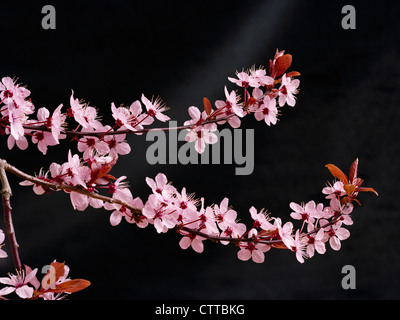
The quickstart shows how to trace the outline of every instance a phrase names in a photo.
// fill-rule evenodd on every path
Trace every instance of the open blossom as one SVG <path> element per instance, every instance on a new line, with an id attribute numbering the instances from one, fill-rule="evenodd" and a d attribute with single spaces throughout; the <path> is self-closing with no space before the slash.
<path id="1" fill-rule="evenodd" d="M 277 121 L 277 118 L 278 110 L 276 107 L 276 100 L 267 95 L 267 96 L 264 97 L 263 102 L 259 108 L 255 112 L 255 118 L 259 121 L 264 120 L 267 125 L 270 126 L 271 124 L 275 125 Z"/>
<path id="2" fill-rule="evenodd" d="M 36 278 L 36 274 L 38 270 L 37 268 L 33 270 L 27 266 L 25 266 L 25 269 L 21 271 L 17 271 L 17 275 L 9 274 L 9 277 L 0 277 L 0 283 L 8 285 L 0 290 L 0 296 L 8 295 L 14 291 L 20 298 L 24 299 L 28 299 L 32 297 L 34 292 L 34 288 L 29 285 L 36 284 L 37 279 Z"/>
<path id="3" fill-rule="evenodd" d="M 213 131 L 217 131 L 216 127 L 212 127 L 208 129 L 202 126 L 192 129 L 188 130 L 188 132 L 185 138 L 186 142 L 194 142 L 194 147 L 196 151 L 200 154 L 201 154 L 205 151 L 206 145 L 207 144 L 213 144 L 219 141 L 217 136 Z"/>
<path id="4" fill-rule="evenodd" d="M 307 239 L 304 237 L 300 237 L 300 232 L 301 231 L 297 230 L 294 239 L 293 244 L 291 248 L 292 251 L 295 252 L 296 256 L 296 258 L 300 263 L 304 263 L 304 258 L 307 258 L 308 256 L 306 250 Z"/>
<path id="5" fill-rule="evenodd" d="M 342 222 L 338 222 L 330 226 L 323 228 L 325 232 L 325 233 L 329 238 L 329 243 L 332 249 L 336 251 L 340 250 L 341 246 L 341 241 L 346 239 L 350 236 L 350 232 L 346 229 L 341 227 Z M 327 223 L 327 221 L 325 221 L 321 220 L 321 225 L 323 225 Z"/>
<path id="6" fill-rule="evenodd" d="M 343 182 L 339 181 L 337 181 L 332 185 L 328 185 L 327 187 L 323 188 L 322 193 L 328 196 L 325 197 L 328 199 L 329 199 L 342 196 L 346 194 L 346 192 L 344 189 L 344 187 Z"/>
<path id="7" fill-rule="evenodd" d="M 257 69 L 251 69 L 250 71 L 251 75 L 254 79 L 258 80 L 259 86 L 270 86 L 274 84 L 274 79 L 271 77 L 266 75 L 266 70 L 261 68 Z"/>
<path id="8" fill-rule="evenodd" d="M 5 258 L 7 257 L 7 253 L 2 249 L 1 248 L 4 244 L 3 243 L 5 239 L 5 236 L 3 230 L 0 229 L 0 254 L 0 258 Z"/>
<path id="9" fill-rule="evenodd" d="M 126 135 L 127 134 L 117 134 L 115 135 L 105 135 L 103 139 L 104 142 L 107 143 L 109 149 L 109 153 L 110 157 L 114 158 L 118 156 L 119 155 L 125 155 L 130 153 L 131 152 L 131 148 L 129 144 L 125 141 Z M 104 129 L 108 130 L 111 128 L 107 125 Z"/>
<path id="10" fill-rule="evenodd" d="M 294 211 L 289 215 L 294 219 L 298 220 L 302 220 L 305 221 L 303 222 L 308 224 L 307 231 L 311 231 L 314 227 L 315 219 L 318 219 L 323 217 L 324 215 L 323 204 L 318 204 L 318 205 L 313 201 L 309 201 L 308 203 L 304 205 L 300 205 L 293 202 L 290 203 L 290 208 Z"/>
<path id="11" fill-rule="evenodd" d="M 168 116 L 163 114 L 164 111 L 166 111 L 166 108 L 160 104 L 161 103 L 157 100 L 153 102 L 151 101 L 146 97 L 145 97 L 143 93 L 141 98 L 142 102 L 145 106 L 147 111 L 147 113 L 150 119 L 154 119 L 154 117 L 163 122 L 170 120 Z"/>
<path id="12" fill-rule="evenodd" d="M 325 242 L 327 241 L 327 237 L 323 229 L 321 229 L 314 235 L 308 235 L 307 238 L 307 254 L 310 258 L 314 256 L 315 249 L 319 254 L 324 254 L 326 251 Z"/>
<path id="13" fill-rule="evenodd" d="M 107 155 L 110 151 L 109 144 L 105 141 L 101 140 L 95 136 L 86 136 L 79 138 L 77 145 L 78 151 L 83 153 L 83 158 L 86 159 L 90 158 L 96 155 L 102 156 Z M 95 128 L 86 128 L 88 129 L 83 128 L 80 132 L 89 133 L 96 132 Z M 104 131 L 105 127 L 98 130 L 100 131 Z"/>
<path id="14" fill-rule="evenodd" d="M 40 195 L 44 194 L 47 191 L 40 185 L 38 185 L 30 181 L 26 180 L 25 180 L 21 182 L 20 181 L 20 185 L 25 186 L 32 186 L 33 184 L 33 190 L 35 194 Z M 48 172 L 43 172 L 43 170 L 41 169 L 36 177 L 36 178 L 47 181 L 47 178 Z"/>
<path id="15" fill-rule="evenodd" d="M 228 237 L 236 238 L 244 234 L 246 230 L 246 225 L 242 223 L 239 223 L 235 220 L 237 219 L 237 215 L 236 211 L 228 207 L 228 203 L 229 199 L 228 198 L 224 198 L 219 205 L 215 205 L 214 208 L 215 219 L 219 228 L 221 229 L 221 236 Z M 220 241 L 222 245 L 226 245 L 230 242 L 226 241 Z"/>
<path id="16" fill-rule="evenodd" d="M 73 90 L 70 99 L 70 108 L 68 111 L 69 116 L 74 118 L 83 128 L 93 128 L 98 129 L 102 127 L 101 123 L 97 119 L 97 110 L 93 107 L 86 105 L 82 105 L 79 100 L 74 98 L 74 93 Z"/>
<path id="17" fill-rule="evenodd" d="M 285 73 L 282 77 L 282 81 L 281 86 L 280 85 L 278 96 L 279 94 L 279 105 L 282 106 L 286 103 L 290 106 L 294 106 L 296 102 L 294 94 L 297 94 L 298 90 L 297 89 L 300 83 L 300 80 L 291 78 L 286 76 L 286 74 Z"/>
<path id="18" fill-rule="evenodd" d="M 236 84 L 241 87 L 248 88 L 249 86 L 254 87 L 258 87 L 260 86 L 259 81 L 256 76 L 250 75 L 246 72 L 242 71 L 242 72 L 237 73 L 237 80 L 236 78 L 228 77 L 228 80 Z"/>
<path id="19" fill-rule="evenodd" d="M 240 244 L 240 251 L 238 251 L 237 255 L 240 260 L 245 261 L 249 260 L 250 258 L 256 263 L 263 263 L 265 258 L 264 253 L 270 250 L 270 246 L 266 244 L 254 242 L 246 242 L 248 243 L 244 243 Z M 255 229 L 251 229 L 249 233 L 249 237 L 257 236 L 257 232 Z"/>
<path id="20" fill-rule="evenodd" d="M 185 250 L 190 247 L 195 251 L 201 254 L 204 250 L 204 246 L 203 241 L 206 240 L 205 238 L 200 236 L 189 232 L 180 240 L 179 245 L 183 250 Z"/>

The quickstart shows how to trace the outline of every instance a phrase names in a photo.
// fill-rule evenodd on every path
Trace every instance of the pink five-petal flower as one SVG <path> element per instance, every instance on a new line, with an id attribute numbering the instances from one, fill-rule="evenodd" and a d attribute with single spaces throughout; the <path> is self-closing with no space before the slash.
<path id="1" fill-rule="evenodd" d="M 255 207 L 252 206 L 249 210 L 250 213 L 253 220 L 254 220 L 253 224 L 253 228 L 257 229 L 260 228 L 267 231 L 270 230 L 274 230 L 277 228 L 270 223 L 265 213 L 262 210 L 259 214 Z"/>
<path id="2" fill-rule="evenodd" d="M 266 75 L 266 71 L 267 70 L 259 68 L 261 69 L 252 69 L 251 72 L 251 76 L 258 81 L 260 86 L 270 86 L 274 84 L 274 79 L 271 77 Z"/>
<path id="3" fill-rule="evenodd" d="M 203 242 L 205 238 L 200 236 L 193 233 L 189 233 L 186 235 L 180 240 L 179 245 L 183 250 L 185 250 L 191 246 L 193 250 L 201 254 L 204 250 L 204 246 Z"/>
<path id="4" fill-rule="evenodd" d="M 278 111 L 276 107 L 276 100 L 267 95 L 267 96 L 264 97 L 263 102 L 260 106 L 255 113 L 255 119 L 259 121 L 264 120 L 267 125 L 270 126 L 271 124 L 275 125 L 277 121 L 277 115 Z"/>
<path id="5" fill-rule="evenodd" d="M 171 119 L 168 116 L 163 114 L 162 112 L 166 111 L 165 107 L 161 105 L 160 101 L 157 98 L 155 102 L 150 101 L 147 97 L 145 97 L 143 93 L 141 99 L 147 110 L 147 114 L 152 118 L 156 118 L 160 121 L 165 122 Z"/>
<path id="6" fill-rule="evenodd" d="M 289 77 L 287 77 L 285 73 L 282 77 L 282 81 L 281 86 L 279 89 L 279 105 L 282 106 L 286 103 L 290 106 L 294 107 L 296 102 L 294 94 L 297 94 L 298 90 L 297 89 L 300 83 L 300 79 L 293 79 Z"/>
<path id="7" fill-rule="evenodd" d="M 323 194 L 327 195 L 326 198 L 329 199 L 342 196 L 346 194 L 346 192 L 344 189 L 344 187 L 343 182 L 339 181 L 337 181 L 331 186 L 332 185 L 328 185 L 328 186 L 323 188 L 322 191 Z"/>
<path id="8" fill-rule="evenodd" d="M 307 253 L 310 258 L 314 256 L 314 252 L 315 250 L 320 254 L 324 254 L 326 251 L 325 243 L 327 239 L 327 237 L 323 229 L 321 229 L 314 235 L 308 235 L 307 238 L 307 242 L 308 244 L 307 249 Z"/>
<path id="9" fill-rule="evenodd" d="M 156 193 L 161 194 L 163 190 L 167 191 L 169 193 L 173 193 L 176 191 L 175 187 L 168 183 L 168 180 L 165 174 L 161 173 L 158 173 L 155 178 L 155 180 L 152 179 L 147 177 L 146 182 L 152 190 L 153 193 L 158 194 Z"/>
<path id="10" fill-rule="evenodd" d="M 38 269 L 31 270 L 29 267 L 25 266 L 25 270 L 17 271 L 17 275 L 9 274 L 9 277 L 4 277 L 0 278 L 0 283 L 8 285 L 0 290 L 0 297 L 11 293 L 15 291 L 18 296 L 23 299 L 28 299 L 32 297 L 34 292 L 34 288 L 28 285 L 29 284 L 36 283 L 36 274 Z"/>
<path id="11" fill-rule="evenodd" d="M 68 111 L 69 116 L 74 118 L 83 128 L 91 128 L 99 129 L 103 126 L 97 119 L 97 110 L 93 107 L 85 105 L 80 104 L 78 99 L 74 99 L 73 95 L 74 93 L 73 90 L 70 99 L 70 108 Z"/>
<path id="12" fill-rule="evenodd" d="M 130 110 L 126 107 L 120 106 L 122 107 L 116 107 L 114 103 L 112 103 L 111 106 L 112 115 L 116 122 L 116 125 L 120 127 L 121 128 L 125 128 L 130 130 L 132 131 L 136 130 L 131 126 L 131 122 L 133 119 Z"/>
<path id="13" fill-rule="evenodd" d="M 341 228 L 341 223 L 339 222 L 335 224 L 324 229 L 329 238 L 329 243 L 332 249 L 336 251 L 340 250 L 341 246 L 341 241 L 342 241 L 346 239 L 350 236 L 350 232 L 347 229 Z"/>
<path id="14" fill-rule="evenodd" d="M 339 221 L 346 225 L 352 225 L 353 221 L 350 215 L 353 210 L 353 205 L 349 203 L 347 204 L 341 204 L 339 199 L 337 198 L 332 198 L 330 201 L 330 207 L 328 208 L 329 216 L 337 217 L 340 215 Z"/>
<path id="15" fill-rule="evenodd" d="M 20 185 L 25 186 L 32 186 L 33 184 L 33 190 L 35 194 L 40 195 L 44 194 L 46 191 L 42 186 L 34 183 L 27 180 L 23 180 L 25 181 L 20 182 Z M 43 173 L 43 171 L 44 170 L 40 169 L 39 174 L 35 177 L 42 180 L 47 180 L 47 178 L 48 172 Z"/>
<path id="16" fill-rule="evenodd" d="M 246 116 L 245 115 L 246 113 L 245 112 L 240 104 L 238 104 L 238 96 L 237 96 L 235 91 L 233 89 L 229 94 L 227 87 L 225 86 L 224 90 L 226 98 L 226 106 L 227 108 L 232 110 L 234 114 L 235 114 L 240 117 Z"/>
<path id="17" fill-rule="evenodd" d="M 131 148 L 129 144 L 125 141 L 126 135 L 124 134 L 118 134 L 114 135 L 108 135 L 104 136 L 103 140 L 108 144 L 109 151 L 109 155 L 113 158 L 117 157 L 119 155 L 125 155 L 130 153 L 131 152 Z M 109 126 L 105 126 L 106 130 L 109 130 L 110 128 Z"/>
<path id="18" fill-rule="evenodd" d="M 265 258 L 264 253 L 270 250 L 270 245 L 254 242 L 246 242 L 248 243 L 243 243 L 240 245 L 240 249 L 237 254 L 238 259 L 245 261 L 249 260 L 250 258 L 256 263 L 263 263 Z M 249 233 L 249 237 L 257 236 L 257 232 L 255 229 L 251 229 Z"/>
<path id="19" fill-rule="evenodd" d="M 237 76 L 237 80 L 236 78 L 228 77 L 228 80 L 236 84 L 241 87 L 248 88 L 249 86 L 254 87 L 259 87 L 259 83 L 258 79 L 251 75 L 250 75 L 246 72 L 243 71 L 236 74 Z"/>
<path id="20" fill-rule="evenodd" d="M 236 223 L 237 214 L 234 210 L 228 207 L 228 203 L 229 199 L 225 197 L 221 202 L 219 206 L 217 205 L 214 206 L 214 210 L 215 218 L 219 228 L 221 229 L 221 236 L 230 237 L 235 238 L 242 235 L 246 232 L 246 225 L 242 223 Z M 228 241 L 220 241 L 221 244 L 226 245 L 230 242 Z"/>
<path id="21" fill-rule="evenodd" d="M 300 235 L 300 230 L 297 230 L 294 238 L 294 242 L 292 247 L 291 248 L 292 251 L 295 252 L 296 256 L 296 258 L 300 263 L 304 263 L 304 258 L 306 258 L 308 257 L 306 251 L 306 249 L 307 239 L 301 236 Z"/>
<path id="22" fill-rule="evenodd" d="M 216 134 L 212 131 L 216 131 L 216 127 L 213 127 L 209 129 L 201 126 L 190 130 L 189 129 L 185 139 L 188 142 L 194 142 L 194 147 L 196 151 L 200 154 L 201 154 L 205 151 L 206 145 L 207 144 L 213 144 L 217 142 L 218 142 L 218 138 Z"/>

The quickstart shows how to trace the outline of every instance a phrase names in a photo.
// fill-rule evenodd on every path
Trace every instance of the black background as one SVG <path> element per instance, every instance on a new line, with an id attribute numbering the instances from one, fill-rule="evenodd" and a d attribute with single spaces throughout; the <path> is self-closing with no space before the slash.
<path id="1" fill-rule="evenodd" d="M 219 203 L 226 195 L 243 220 L 247 219 L 249 207 L 265 208 L 286 221 L 290 218 L 290 201 L 323 201 L 320 189 L 332 178 L 324 165 L 331 162 L 347 170 L 357 156 L 360 161 L 359 175 L 381 195 L 365 194 L 359 196 L 363 206 L 354 211 L 354 225 L 350 227 L 351 237 L 342 243 L 342 250 L 336 252 L 331 249 L 301 264 L 288 251 L 270 250 L 263 264 L 239 261 L 236 256 L 237 248 L 206 242 L 204 253 L 198 254 L 191 250 L 182 251 L 178 244 L 180 237 L 173 232 L 159 235 L 152 226 L 142 230 L 124 222 L 115 227 L 109 225 L 109 211 L 89 209 L 84 212 L 74 212 L 67 195 L 61 192 L 38 197 L 28 188 L 20 188 L 18 178 L 11 177 L 13 216 L 22 262 L 38 269 L 54 260 L 63 261 L 71 268 L 70 277 L 88 279 L 93 283 L 88 289 L 73 295 L 73 299 L 399 299 L 399 217 L 397 195 L 398 171 L 400 82 L 398 3 L 394 1 L 369 2 L 365 1 L 197 1 L 185 2 L 149 1 L 122 1 L 14 2 L 2 3 L 0 13 L 2 28 L 0 59 L 0 75 L 16 77 L 32 91 L 31 97 L 37 109 L 43 106 L 53 111 L 61 102 L 68 107 L 71 90 L 80 98 L 99 108 L 105 122 L 110 119 L 110 103 L 130 105 L 143 94 L 160 96 L 170 108 L 167 115 L 181 123 L 187 119 L 187 106 L 200 106 L 204 95 L 213 101 L 224 97 L 223 87 L 236 88 L 226 79 L 242 68 L 267 64 L 277 48 L 293 55 L 292 69 L 301 72 L 300 92 L 295 108 L 284 107 L 279 125 L 270 128 L 248 116 L 243 122 L 242 129 L 255 128 L 255 170 L 250 176 L 234 176 L 234 165 L 147 165 L 146 151 L 150 144 L 143 135 L 129 137 L 132 153 L 121 157 L 113 172 L 115 176 L 128 175 L 133 194 L 146 199 L 150 190 L 143 180 L 163 171 L 177 188 L 185 187 L 199 196 L 204 196 L 207 204 Z M 4 138 L 1 144 L 1 157 L 22 170 L 33 173 L 55 161 L 66 162 L 69 145 L 66 140 L 43 156 L 34 145 L 26 151 L 8 150 Z M 344 30 L 341 26 L 342 8 L 347 3 L 356 7 L 357 30 Z M 341 285 L 343 265 L 353 265 L 357 272 L 357 290 L 343 290 Z M 47 3 L 56 7 L 56 30 L 43 30 L 41 9 Z M 13 269 L 11 259 L 1 259 L 0 272 L 3 276 Z"/>

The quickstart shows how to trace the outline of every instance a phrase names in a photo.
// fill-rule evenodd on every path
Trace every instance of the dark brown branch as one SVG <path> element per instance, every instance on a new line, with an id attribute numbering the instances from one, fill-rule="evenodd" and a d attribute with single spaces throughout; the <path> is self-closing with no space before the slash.
<path id="1" fill-rule="evenodd" d="M 10 244 L 10 247 L 14 265 L 17 271 L 22 269 L 22 264 L 20 259 L 18 250 L 19 246 L 17 242 L 11 213 L 12 209 L 11 205 L 10 198 L 12 194 L 10 186 L 7 177 L 6 172 L 8 165 L 4 160 L 0 159 L 0 178 L 2 187 L 1 191 L 2 201 L 6 230 Z"/>

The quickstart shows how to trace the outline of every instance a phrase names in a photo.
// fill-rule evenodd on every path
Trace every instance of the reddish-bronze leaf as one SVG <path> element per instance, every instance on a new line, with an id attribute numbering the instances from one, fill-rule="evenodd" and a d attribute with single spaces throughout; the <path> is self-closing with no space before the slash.
<path id="1" fill-rule="evenodd" d="M 89 281 L 82 279 L 72 279 L 74 280 L 69 280 L 58 285 L 57 285 L 55 289 L 48 290 L 51 292 L 58 293 L 66 292 L 64 293 L 72 293 L 80 291 L 86 288 L 91 284 Z"/>
<path id="2" fill-rule="evenodd" d="M 352 164 L 350 168 L 349 175 L 349 181 L 352 182 L 353 182 L 356 177 L 357 179 L 358 167 L 358 157 Z"/>
<path id="3" fill-rule="evenodd" d="M 298 76 L 302 75 L 298 72 L 296 71 L 292 71 L 286 74 L 287 77 L 292 77 Z"/>
<path id="4" fill-rule="evenodd" d="M 109 181 L 116 178 L 109 174 L 108 175 L 109 172 L 115 164 L 118 158 L 116 156 L 110 163 L 106 163 L 101 166 L 100 167 L 95 169 L 91 168 L 91 179 L 88 184 L 89 185 L 96 183 L 97 180 L 104 179 L 107 181 Z"/>
<path id="5" fill-rule="evenodd" d="M 349 184 L 344 185 L 344 189 L 346 192 L 349 197 L 352 193 L 353 195 L 354 189 L 355 191 L 355 186 L 353 184 L 349 183 Z"/>
<path id="6" fill-rule="evenodd" d="M 54 268 L 55 274 L 55 278 L 57 282 L 60 277 L 64 276 L 65 271 L 64 268 L 65 263 L 63 262 L 64 263 L 56 262 L 56 261 L 49 264 Z M 50 270 L 49 271 L 50 273 Z"/>
<path id="7" fill-rule="evenodd" d="M 363 192 L 372 192 L 376 194 L 378 197 L 378 194 L 373 188 L 369 187 L 361 187 L 356 191 Z"/>
<path id="8" fill-rule="evenodd" d="M 292 62 L 292 56 L 289 54 L 284 54 L 276 59 L 274 67 L 274 71 L 275 77 L 278 77 L 285 73 L 286 71 L 290 66 Z"/>
<path id="9" fill-rule="evenodd" d="M 327 164 L 326 166 L 334 177 L 338 178 L 344 185 L 348 184 L 348 179 L 347 177 L 339 168 L 332 164 Z"/>
<path id="10" fill-rule="evenodd" d="M 212 107 L 210 102 L 208 98 L 204 97 L 203 100 L 204 109 L 205 109 L 207 115 L 210 115 L 212 110 Z"/>

